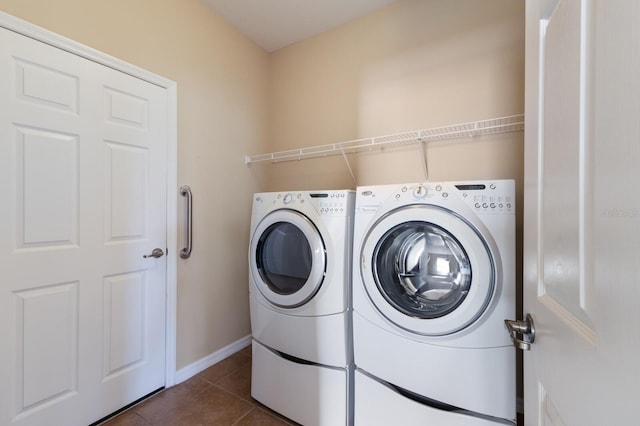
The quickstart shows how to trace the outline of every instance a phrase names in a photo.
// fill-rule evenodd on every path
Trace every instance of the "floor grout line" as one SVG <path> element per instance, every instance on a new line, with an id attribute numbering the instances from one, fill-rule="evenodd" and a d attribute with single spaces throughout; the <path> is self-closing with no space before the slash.
<path id="1" fill-rule="evenodd" d="M 249 414 L 257 409 L 256 405 L 252 406 L 250 410 L 249 410 L 242 416 L 231 425 L 232 426 L 237 425 L 242 419 L 246 418 Z"/>

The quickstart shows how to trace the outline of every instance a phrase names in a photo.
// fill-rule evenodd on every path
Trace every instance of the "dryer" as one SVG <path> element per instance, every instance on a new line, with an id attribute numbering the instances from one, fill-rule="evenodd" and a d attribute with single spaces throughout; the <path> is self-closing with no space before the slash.
<path id="1" fill-rule="evenodd" d="M 401 420 L 401 424 L 476 425 L 515 424 L 516 413 L 515 390 L 515 353 L 503 321 L 515 316 L 515 199 L 514 182 L 509 180 L 424 183 L 361 187 L 357 189 L 354 231 L 353 296 L 353 318 L 355 377 L 355 425 L 376 425 Z"/>
<path id="2" fill-rule="evenodd" d="M 350 300 L 353 218 L 355 192 L 347 190 L 305 191 L 255 194 L 253 200 L 249 257 L 250 278 L 249 283 L 251 324 L 253 341 L 252 350 L 252 396 L 265 405 L 297 422 L 307 425 L 336 425 L 349 423 L 350 382 L 353 362 L 351 343 Z"/>

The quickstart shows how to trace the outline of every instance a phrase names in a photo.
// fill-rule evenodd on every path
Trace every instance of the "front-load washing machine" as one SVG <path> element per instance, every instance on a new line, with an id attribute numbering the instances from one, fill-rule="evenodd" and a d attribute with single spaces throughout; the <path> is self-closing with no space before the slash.
<path id="1" fill-rule="evenodd" d="M 353 218 L 355 192 L 347 190 L 305 191 L 255 194 L 253 200 L 249 257 L 250 281 L 250 312 L 252 332 L 252 397 L 286 417 L 305 425 L 333 425 L 346 424 L 351 421 L 350 402 L 353 359 L 351 345 L 350 300 Z"/>
<path id="2" fill-rule="evenodd" d="M 515 353 L 503 320 L 515 316 L 515 201 L 514 182 L 510 180 L 425 183 L 359 187 L 357 191 L 354 222 L 353 317 L 355 375 L 355 425 L 385 425 L 390 423 L 408 425 L 485 425 L 514 424 L 516 416 L 515 385 Z"/>

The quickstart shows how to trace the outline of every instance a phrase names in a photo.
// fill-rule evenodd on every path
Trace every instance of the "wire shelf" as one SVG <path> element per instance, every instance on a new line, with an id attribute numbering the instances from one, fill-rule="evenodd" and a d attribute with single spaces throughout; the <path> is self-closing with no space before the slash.
<path id="1" fill-rule="evenodd" d="M 362 139 L 330 144 L 249 156 L 244 157 L 247 165 L 255 163 L 269 162 L 274 163 L 337 155 L 349 154 L 368 151 L 379 150 L 427 142 L 466 138 L 494 134 L 520 131 L 524 130 L 524 114 L 510 116 L 421 130 Z"/>

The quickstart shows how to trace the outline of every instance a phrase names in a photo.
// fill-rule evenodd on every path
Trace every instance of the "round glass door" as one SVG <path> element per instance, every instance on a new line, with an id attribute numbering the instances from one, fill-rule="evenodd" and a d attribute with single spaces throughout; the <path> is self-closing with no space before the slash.
<path id="1" fill-rule="evenodd" d="M 373 275 L 379 290 L 389 303 L 399 311 L 410 316 L 426 319 L 439 318 L 455 310 L 465 299 L 469 292 L 472 279 L 471 263 L 465 250 L 450 232 L 430 222 L 412 221 L 397 225 L 388 231 L 378 242 L 373 255 Z"/>
<path id="2" fill-rule="evenodd" d="M 308 240 L 299 228 L 288 222 L 276 222 L 268 227 L 259 239 L 256 250 L 256 264 L 261 277 L 270 290 L 277 294 L 286 295 L 294 294 L 304 286 L 310 275 L 312 267 L 312 255 Z"/>
<path id="3" fill-rule="evenodd" d="M 272 212 L 263 219 L 255 230 L 251 243 L 250 263 L 254 284 L 263 296 L 271 303 L 280 307 L 292 308 L 304 304 L 316 294 L 323 281 L 326 265 L 326 253 L 323 241 L 316 227 L 301 213 L 285 209 Z"/>
<path id="4" fill-rule="evenodd" d="M 436 206 L 424 205 L 407 206 L 391 211 L 376 221 L 365 237 L 361 250 L 361 268 L 362 283 L 372 303 L 381 314 L 398 327 L 417 334 L 439 336 L 453 333 L 469 326 L 481 316 L 489 304 L 495 290 L 498 277 L 496 273 L 493 245 L 490 236 L 482 236 L 478 228 L 465 219 L 448 210 Z"/>

